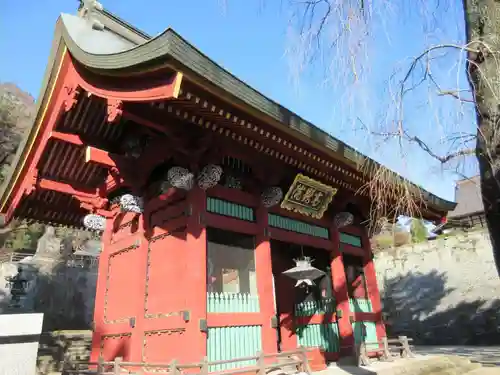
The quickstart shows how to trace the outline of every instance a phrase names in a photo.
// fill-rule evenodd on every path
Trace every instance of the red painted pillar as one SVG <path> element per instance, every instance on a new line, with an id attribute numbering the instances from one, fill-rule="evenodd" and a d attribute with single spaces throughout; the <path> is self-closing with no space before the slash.
<path id="1" fill-rule="evenodd" d="M 271 256 L 271 250 L 268 226 L 268 210 L 262 205 L 256 210 L 256 217 L 259 230 L 256 239 L 256 247 L 255 256 L 257 280 L 257 288 L 259 296 L 260 312 L 264 318 L 264 323 L 262 327 L 262 349 L 264 353 L 273 353 L 277 351 L 277 342 L 276 329 L 271 327 L 271 318 L 276 315 L 274 304 L 273 280 Z"/>
<path id="2" fill-rule="evenodd" d="M 205 333 L 200 330 L 200 320 L 207 318 L 207 293 L 206 289 L 207 261 L 207 249 L 206 231 L 203 218 L 206 212 L 206 196 L 205 191 L 196 186 L 188 193 L 187 203 L 190 214 L 187 221 L 187 233 L 186 237 L 187 245 L 186 262 L 187 266 L 186 269 L 190 276 L 185 279 L 190 285 L 184 285 L 183 289 L 189 292 L 188 302 L 190 318 L 186 332 L 189 337 L 189 348 L 186 360 L 191 361 L 200 361 L 203 357 L 207 355 L 207 337 Z"/>
<path id="3" fill-rule="evenodd" d="M 342 315 L 338 320 L 338 326 L 340 338 L 341 354 L 350 354 L 351 351 L 354 344 L 354 339 L 352 325 L 350 321 L 350 309 L 347 283 L 342 256 L 340 251 L 339 240 L 339 234 L 338 229 L 332 226 L 330 229 L 330 236 L 332 244 L 332 259 L 331 263 L 332 281 L 335 296 L 337 304 L 337 310 L 340 310 Z"/>
<path id="4" fill-rule="evenodd" d="M 98 271 L 96 289 L 94 308 L 93 329 L 91 355 L 91 361 L 97 361 L 100 355 L 101 337 L 104 331 L 105 319 L 104 321 L 105 305 L 105 300 L 107 276 L 108 272 L 110 242 L 111 240 L 113 224 L 114 219 L 108 219 L 106 222 L 106 228 L 102 235 L 101 240 L 102 248 L 99 257 Z"/>
<path id="5" fill-rule="evenodd" d="M 145 236 L 146 231 L 145 224 L 145 219 L 144 215 L 139 215 L 138 229 L 135 235 L 134 235 L 140 243 L 139 248 L 135 250 L 139 253 L 137 259 L 138 259 L 137 264 L 132 266 L 134 271 L 141 274 L 138 289 L 141 293 L 136 296 L 131 296 L 130 304 L 133 300 L 136 305 L 135 323 L 134 327 L 131 327 L 131 339 L 129 360 L 135 362 L 143 362 L 144 333 L 145 329 L 145 307 L 144 302 L 146 290 L 146 284 L 148 264 L 148 240 Z"/>
<path id="6" fill-rule="evenodd" d="M 386 333 L 382 318 L 382 310 L 380 294 L 378 286 L 376 272 L 373 260 L 373 256 L 369 238 L 366 229 L 362 229 L 362 241 L 365 252 L 366 253 L 364 261 L 364 269 L 367 291 L 376 319 L 376 328 L 378 340 L 386 336 Z"/>

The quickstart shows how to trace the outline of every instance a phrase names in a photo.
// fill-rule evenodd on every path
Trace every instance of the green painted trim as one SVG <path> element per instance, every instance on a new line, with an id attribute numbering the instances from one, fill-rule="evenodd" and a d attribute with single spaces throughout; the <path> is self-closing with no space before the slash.
<path id="1" fill-rule="evenodd" d="M 324 324 L 310 324 L 298 326 L 296 329 L 299 346 L 310 347 L 318 347 L 327 352 L 334 353 L 340 351 L 340 344 L 338 327 L 337 323 L 326 323 Z"/>
<path id="2" fill-rule="evenodd" d="M 207 211 L 213 213 L 221 215 L 235 218 L 246 221 L 255 222 L 255 214 L 254 209 L 250 207 L 216 198 L 211 197 L 207 197 L 206 204 L 207 202 Z"/>
<path id="3" fill-rule="evenodd" d="M 362 241 L 361 237 L 341 232 L 340 231 L 339 239 L 340 243 L 348 244 L 355 247 L 362 247 Z"/>
<path id="4" fill-rule="evenodd" d="M 349 303 L 351 312 L 360 312 L 362 313 L 373 312 L 371 301 L 368 299 L 361 299 L 357 298 L 359 299 L 349 299 Z"/>
<path id="5" fill-rule="evenodd" d="M 268 222 L 269 226 L 285 230 L 307 235 L 321 238 L 325 239 L 329 239 L 329 232 L 328 228 L 321 227 L 304 222 L 282 216 L 274 214 L 268 214 Z"/>

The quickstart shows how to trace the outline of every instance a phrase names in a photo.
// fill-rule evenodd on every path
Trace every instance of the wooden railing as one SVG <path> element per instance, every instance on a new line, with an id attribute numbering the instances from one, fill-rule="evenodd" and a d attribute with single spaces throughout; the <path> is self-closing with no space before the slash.
<path id="1" fill-rule="evenodd" d="M 119 357 L 112 361 L 105 361 L 101 358 L 96 362 L 84 362 L 74 361 L 65 363 L 62 372 L 63 375 L 82 375 L 86 374 L 93 375 L 107 375 L 138 374 L 146 372 L 161 372 L 170 375 L 182 375 L 184 370 L 200 369 L 198 373 L 189 371 L 189 374 L 197 374 L 201 375 L 216 374 L 232 375 L 255 372 L 258 375 L 265 375 L 270 369 L 282 369 L 293 365 L 295 372 L 304 372 L 311 375 L 311 370 L 307 356 L 307 352 L 313 350 L 302 347 L 295 350 L 269 354 L 259 353 L 255 356 L 216 361 L 209 361 L 206 356 L 203 361 L 198 363 L 180 364 L 175 360 L 168 363 L 126 362 Z M 256 361 L 256 365 L 221 371 L 210 372 L 208 367 L 221 365 L 234 362 L 240 362 L 243 361 Z M 276 358 L 276 361 L 270 363 L 265 360 Z"/>
<path id="2" fill-rule="evenodd" d="M 413 346 L 412 344 L 413 339 L 406 336 L 400 336 L 397 338 L 390 338 L 384 337 L 380 340 L 375 342 L 366 341 L 356 345 L 354 353 L 357 361 L 357 365 L 363 365 L 368 366 L 371 362 L 368 353 L 374 351 L 369 349 L 370 346 L 378 345 L 379 349 L 375 351 L 379 357 L 383 361 L 391 362 L 396 358 L 414 358 L 415 356 L 412 350 Z"/>

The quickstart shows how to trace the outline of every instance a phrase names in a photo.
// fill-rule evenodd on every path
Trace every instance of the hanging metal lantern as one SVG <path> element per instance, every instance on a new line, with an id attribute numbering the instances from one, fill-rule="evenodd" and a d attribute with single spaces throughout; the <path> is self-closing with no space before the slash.
<path id="1" fill-rule="evenodd" d="M 95 231 L 104 231 L 104 230 L 106 226 L 106 218 L 102 216 L 95 214 L 87 214 L 83 219 L 83 224 L 87 229 Z"/>
<path id="2" fill-rule="evenodd" d="M 339 228 L 345 227 L 351 225 L 354 221 L 354 216 L 352 213 L 348 212 L 340 212 L 335 215 L 333 220 L 336 227 Z"/>
<path id="3" fill-rule="evenodd" d="M 203 168 L 200 172 L 197 177 L 197 181 L 198 185 L 203 191 L 216 186 L 220 180 L 222 176 L 223 171 L 222 167 L 213 164 L 209 164 Z"/>
<path id="4" fill-rule="evenodd" d="M 279 204 L 283 197 L 283 192 L 281 188 L 279 187 L 269 187 L 264 190 L 261 195 L 261 199 L 263 204 L 266 208 L 269 208 Z"/>
<path id="5" fill-rule="evenodd" d="M 131 194 L 125 194 L 120 197 L 120 198 L 119 202 L 121 210 L 125 212 L 130 212 L 139 214 L 143 212 L 143 201 L 142 197 L 135 196 Z"/>
<path id="6" fill-rule="evenodd" d="M 187 190 L 187 191 L 191 190 L 194 184 L 194 175 L 187 169 L 182 167 L 173 167 L 168 170 L 167 175 L 167 180 L 171 186 L 180 189 Z"/>
<path id="7" fill-rule="evenodd" d="M 303 257 L 295 260 L 296 266 L 290 269 L 283 272 L 283 274 L 297 281 L 294 287 L 303 286 L 309 286 L 314 285 L 314 280 L 315 280 L 325 275 L 325 272 L 316 268 L 312 266 L 311 258 L 307 257 Z"/>

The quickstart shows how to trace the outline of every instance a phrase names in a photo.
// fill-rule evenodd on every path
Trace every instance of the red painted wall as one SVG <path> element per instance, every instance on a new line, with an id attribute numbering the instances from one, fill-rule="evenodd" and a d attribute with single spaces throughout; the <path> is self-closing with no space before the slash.
<path id="1" fill-rule="evenodd" d="M 102 356 L 107 360 L 120 356 L 130 361 L 167 362 L 175 358 L 181 362 L 199 361 L 204 354 L 206 338 L 199 328 L 199 319 L 205 318 L 205 268 L 203 231 L 197 231 L 196 221 L 182 214 L 189 204 L 193 207 L 193 213 L 201 200 L 195 193 L 180 201 L 159 202 L 149 207 L 137 226 L 130 225 L 134 215 L 128 214 L 124 217 L 120 214 L 109 220 L 103 239 L 103 249 L 100 260 L 94 319 L 95 327 L 93 338 L 92 360 Z M 144 230 L 151 224 L 154 230 Z"/>
<path id="2" fill-rule="evenodd" d="M 93 338 L 92 361 L 101 356 L 108 360 L 118 356 L 131 361 L 168 362 L 175 358 L 180 362 L 197 362 L 207 354 L 206 334 L 200 330 L 200 323 L 206 319 L 208 327 L 254 324 L 262 326 L 262 348 L 266 353 L 277 352 L 276 330 L 271 327 L 271 319 L 275 314 L 273 299 L 272 273 L 281 272 L 293 265 L 289 260 L 271 259 L 271 238 L 319 247 L 321 251 L 330 251 L 333 291 L 342 314 L 338 319 L 342 348 L 347 353 L 354 343 L 352 331 L 345 273 L 338 241 L 338 231 L 334 228 L 330 229 L 330 241 L 268 227 L 267 210 L 259 205 L 258 199 L 241 192 L 227 190 L 219 187 L 208 193 L 256 208 L 257 220 L 253 223 L 206 213 L 206 193 L 196 188 L 184 195 L 173 195 L 167 201 L 156 200 L 147 206 L 145 214 L 140 217 L 118 214 L 108 221 L 107 229 L 103 235 L 103 249 L 100 260 L 94 319 L 95 329 Z M 206 314 L 206 230 L 208 226 L 250 234 L 256 237 L 255 265 L 257 272 L 257 285 L 260 302 L 260 312 L 235 314 Z M 294 302 L 293 293 L 281 293 L 279 297 L 281 328 L 281 350 L 294 349 L 298 345 L 295 333 Z M 362 241 L 366 244 L 363 250 L 366 262 L 365 270 L 368 293 L 376 312 L 367 318 L 378 322 L 377 333 L 381 336 L 385 334 L 380 317 L 380 300 L 368 241 Z M 284 277 L 277 277 L 275 287 L 293 290 L 294 282 Z M 319 353 L 313 353 L 315 368 L 324 367 L 325 359 L 334 359 Z M 337 317 L 329 316 L 330 321 L 336 321 Z M 312 319 L 315 323 L 319 316 Z"/>

